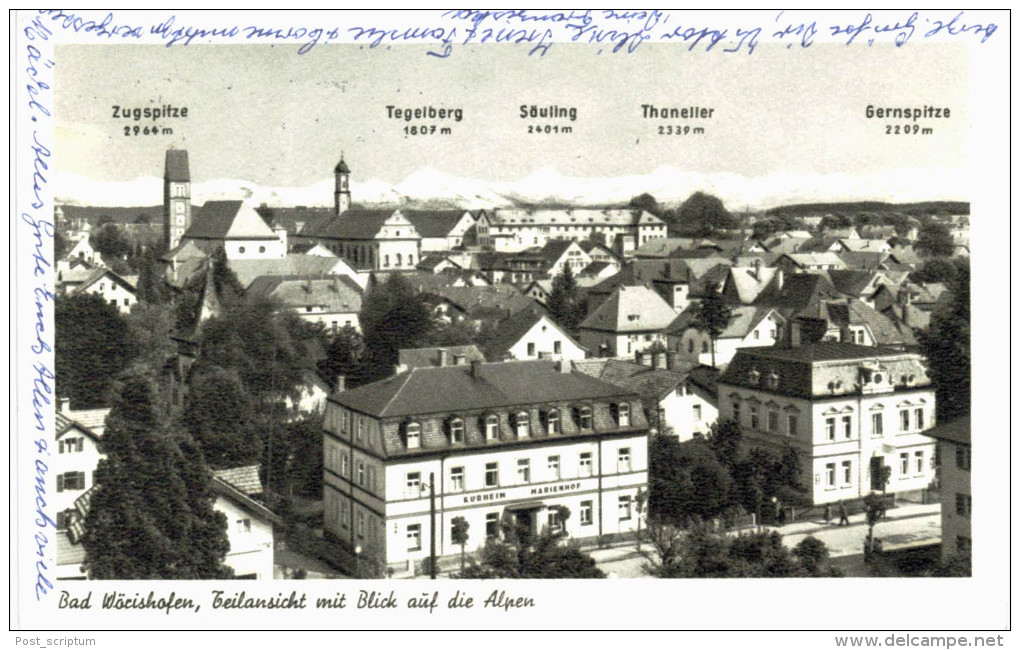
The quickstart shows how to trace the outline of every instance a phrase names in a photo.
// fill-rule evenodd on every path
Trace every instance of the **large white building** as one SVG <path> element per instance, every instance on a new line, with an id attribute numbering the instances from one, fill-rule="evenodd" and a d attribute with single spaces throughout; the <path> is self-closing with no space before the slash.
<path id="1" fill-rule="evenodd" d="M 334 394 L 327 403 L 324 444 L 324 523 L 327 534 L 362 552 L 381 574 L 383 567 L 403 576 L 424 571 L 431 550 L 430 479 L 435 478 L 436 557 L 455 559 L 462 551 L 452 540 L 452 518 L 462 517 L 469 523 L 468 553 L 481 547 L 487 538 L 501 536 L 503 524 L 512 522 L 538 533 L 546 529 L 564 530 L 574 540 L 632 534 L 638 528 L 637 495 L 647 485 L 647 426 L 638 395 L 570 370 L 570 361 L 514 361 L 413 369 L 373 384 Z M 556 505 L 570 509 L 568 521 L 559 521 Z"/>
<path id="2" fill-rule="evenodd" d="M 971 441 L 969 416 L 939 426 L 927 431 L 926 435 L 936 440 L 939 448 L 939 489 L 941 497 L 941 529 L 942 535 L 941 556 L 944 561 L 956 555 L 969 555 L 971 551 L 971 522 L 972 504 L 971 481 Z"/>
<path id="3" fill-rule="evenodd" d="M 779 451 L 792 446 L 801 458 L 803 481 L 815 505 L 859 498 L 871 492 L 915 493 L 928 487 L 934 477 L 935 444 L 923 433 L 935 424 L 935 395 L 920 354 L 844 343 L 829 342 L 789 347 L 740 348 L 718 382 L 719 419 L 737 420 L 742 429 L 746 447 L 767 446 Z M 888 473 L 888 482 L 883 485 L 883 475 Z"/>
<path id="4" fill-rule="evenodd" d="M 625 208 L 621 209 L 548 209 L 538 210 L 516 209 L 498 209 L 481 213 L 475 225 L 478 245 L 498 251 L 515 252 L 537 246 L 541 247 L 551 240 L 586 240 L 595 235 L 604 236 L 606 245 L 614 250 L 633 249 L 653 239 L 666 238 L 666 224 L 660 219 L 640 209 Z"/>

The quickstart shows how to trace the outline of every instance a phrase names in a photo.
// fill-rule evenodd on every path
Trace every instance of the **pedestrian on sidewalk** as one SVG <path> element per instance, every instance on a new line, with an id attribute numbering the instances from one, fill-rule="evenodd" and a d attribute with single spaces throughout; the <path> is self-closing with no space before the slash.
<path id="1" fill-rule="evenodd" d="M 845 504 L 843 500 L 839 500 L 839 510 L 840 518 L 839 525 L 841 526 L 850 524 L 848 517 L 848 512 Z"/>
<path id="2" fill-rule="evenodd" d="M 832 509 L 831 504 L 826 504 L 824 510 L 824 520 L 826 525 L 831 524 L 832 514 Z"/>

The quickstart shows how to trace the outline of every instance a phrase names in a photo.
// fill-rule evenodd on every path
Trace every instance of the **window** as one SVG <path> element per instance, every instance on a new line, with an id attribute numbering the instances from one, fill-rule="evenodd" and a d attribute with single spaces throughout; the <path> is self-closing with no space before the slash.
<path id="1" fill-rule="evenodd" d="M 918 431 L 925 429 L 924 414 L 924 408 L 916 408 L 914 412 L 915 414 L 915 427 Z"/>
<path id="2" fill-rule="evenodd" d="M 632 516 L 632 500 L 630 495 L 619 496 L 619 502 L 618 506 L 619 512 L 619 517 L 620 521 L 630 520 Z"/>
<path id="3" fill-rule="evenodd" d="M 364 427 L 364 423 L 363 418 L 357 416 L 356 431 L 356 441 L 361 442 L 363 438 Z"/>
<path id="4" fill-rule="evenodd" d="M 356 464 L 356 482 L 359 486 L 363 486 L 365 482 L 365 467 L 364 462 L 359 460 Z"/>
<path id="5" fill-rule="evenodd" d="M 417 551 L 421 550 L 421 524 L 410 524 L 407 528 L 408 551 Z"/>
<path id="6" fill-rule="evenodd" d="M 124 306 L 129 306 L 129 300 L 130 299 L 126 298 L 122 301 L 124 302 Z"/>
<path id="7" fill-rule="evenodd" d="M 696 404 L 692 406 L 692 417 L 694 422 L 700 422 L 702 417 L 702 408 L 700 404 Z"/>
<path id="8" fill-rule="evenodd" d="M 753 333 L 753 339 L 755 340 L 759 340 L 759 332 L 758 330 L 754 330 Z"/>
<path id="9" fill-rule="evenodd" d="M 701 347 L 701 352 L 704 353 L 708 353 L 709 351 L 709 345 L 707 341 L 703 341 Z"/>
<path id="10" fill-rule="evenodd" d="M 588 500 L 580 503 L 579 517 L 581 526 L 590 525 L 593 523 L 593 512 L 592 501 Z"/>
<path id="11" fill-rule="evenodd" d="M 418 497 L 422 494 L 421 476 L 420 472 L 408 472 L 406 480 L 406 486 L 405 497 L 410 498 Z"/>
<path id="12" fill-rule="evenodd" d="M 341 452 L 340 459 L 340 470 L 341 476 L 347 477 L 348 473 L 348 456 Z"/>
<path id="13" fill-rule="evenodd" d="M 922 475 L 924 472 L 924 454 L 923 450 L 918 450 L 914 452 L 914 471 L 915 475 Z"/>
<path id="14" fill-rule="evenodd" d="M 486 464 L 485 473 L 485 487 L 497 487 L 499 482 L 498 475 L 498 464 L 494 462 Z"/>
<path id="15" fill-rule="evenodd" d="M 494 415 L 487 416 L 485 421 L 486 439 L 491 441 L 498 439 L 498 416 Z"/>
<path id="16" fill-rule="evenodd" d="M 450 429 L 450 438 L 452 443 L 464 443 L 464 421 L 460 418 L 455 418 L 450 421 L 449 427 Z"/>
<path id="17" fill-rule="evenodd" d="M 551 480 L 559 480 L 561 476 L 560 467 L 560 458 L 557 454 L 553 456 L 549 456 L 547 460 L 548 473 Z"/>
<path id="18" fill-rule="evenodd" d="M 450 475 L 451 483 L 451 491 L 464 491 L 464 467 L 452 467 Z"/>
<path id="19" fill-rule="evenodd" d="M 956 447 L 956 468 L 966 471 L 970 471 L 971 467 L 971 448 L 958 445 Z"/>
<path id="20" fill-rule="evenodd" d="M 904 452 L 900 454 L 900 471 L 901 477 L 906 477 L 909 472 L 909 452 Z"/>
<path id="21" fill-rule="evenodd" d="M 592 430 L 592 411 L 591 407 L 585 406 L 579 409 L 578 419 L 580 428 L 583 430 Z"/>
<path id="22" fill-rule="evenodd" d="M 741 422 L 741 407 L 740 403 L 735 401 L 733 404 L 733 408 L 732 415 L 734 421 L 739 425 Z"/>
<path id="23" fill-rule="evenodd" d="M 688 354 L 693 354 L 694 344 L 693 340 L 689 339 L 687 343 L 687 348 Z"/>
<path id="24" fill-rule="evenodd" d="M 835 440 L 836 434 L 836 422 L 834 417 L 829 417 L 831 418 L 826 418 L 825 422 L 826 438 L 829 440 Z"/>
<path id="25" fill-rule="evenodd" d="M 758 410 L 757 406 L 751 406 L 750 410 L 751 416 L 751 429 L 759 429 L 759 417 Z"/>
<path id="26" fill-rule="evenodd" d="M 245 519 L 240 519 L 236 520 L 236 531 L 239 533 L 251 533 L 251 520 L 247 518 Z"/>
<path id="27" fill-rule="evenodd" d="M 421 447 L 421 428 L 420 424 L 413 422 L 407 424 L 405 428 L 406 443 L 407 449 L 416 449 Z"/>
<path id="28" fill-rule="evenodd" d="M 238 250 L 241 254 L 245 253 L 246 250 L 244 246 L 240 246 Z"/>
<path id="29" fill-rule="evenodd" d="M 553 348 L 554 355 L 555 354 L 561 354 L 562 352 L 562 345 L 561 341 L 554 341 Z"/>
<path id="30" fill-rule="evenodd" d="M 83 450 L 83 438 L 79 437 L 74 438 L 70 438 L 59 441 L 59 454 L 82 452 Z"/>
<path id="31" fill-rule="evenodd" d="M 359 538 L 364 538 L 365 520 L 365 516 L 364 512 L 359 511 L 357 518 L 356 533 Z"/>
<path id="32" fill-rule="evenodd" d="M 797 436 L 798 419 L 797 415 L 793 414 L 787 414 L 788 435 L 793 436 Z"/>
<path id="33" fill-rule="evenodd" d="M 552 409 L 546 413 L 546 419 L 547 433 L 552 434 L 560 433 L 560 420 L 559 411 L 556 409 Z"/>
<path id="34" fill-rule="evenodd" d="M 260 246 L 259 249 L 259 253 L 265 253 L 266 249 L 265 250 L 265 246 Z"/>
<path id="35" fill-rule="evenodd" d="M 845 460 L 841 462 L 842 473 L 842 477 L 843 485 L 847 486 L 852 484 L 852 462 L 849 460 Z"/>
<path id="36" fill-rule="evenodd" d="M 518 459 L 517 464 L 517 476 L 519 484 L 526 484 L 530 482 L 530 459 Z"/>
<path id="37" fill-rule="evenodd" d="M 779 428 L 779 414 L 777 410 L 773 409 L 769 409 L 767 416 L 767 430 L 770 432 L 777 432 Z"/>
<path id="38" fill-rule="evenodd" d="M 530 342 L 527 345 L 527 355 L 530 357 L 535 356 L 536 349 L 535 344 L 536 343 Z"/>
<path id="39" fill-rule="evenodd" d="M 630 426 L 630 405 L 627 403 L 622 403 L 617 406 L 617 416 L 618 426 L 623 427 Z"/>
<path id="40" fill-rule="evenodd" d="M 499 534 L 499 513 L 488 513 L 486 516 L 486 538 L 496 538 Z"/>
<path id="41" fill-rule="evenodd" d="M 530 429 L 529 414 L 524 411 L 520 411 L 515 416 L 515 425 L 516 433 L 518 438 L 528 438 Z"/>
<path id="42" fill-rule="evenodd" d="M 85 472 L 68 472 L 57 476 L 57 492 L 68 491 L 76 491 L 85 489 Z"/>
<path id="43" fill-rule="evenodd" d="M 900 431 L 908 431 L 910 428 L 910 414 L 909 410 L 904 409 L 899 411 L 900 417 Z"/>
<path id="44" fill-rule="evenodd" d="M 592 476 L 592 452 L 581 452 L 579 459 L 579 476 Z"/>
<path id="45" fill-rule="evenodd" d="M 959 515 L 968 517 L 971 515 L 972 501 L 972 497 L 969 495 L 960 493 L 956 493 L 955 497 L 956 507 L 956 513 Z"/>
<path id="46" fill-rule="evenodd" d="M 559 511 L 553 510 L 548 513 L 548 517 L 547 519 L 549 531 L 552 533 L 559 533 L 562 528 L 562 523 L 559 516 Z"/>
<path id="47" fill-rule="evenodd" d="M 620 448 L 618 452 L 618 461 L 617 472 L 631 472 L 631 452 L 630 448 Z"/>
<path id="48" fill-rule="evenodd" d="M 871 417 L 872 423 L 872 436 L 878 437 L 883 435 L 883 419 L 881 411 L 876 413 L 872 413 Z"/>
<path id="49" fill-rule="evenodd" d="M 835 487 L 836 483 L 836 467 L 835 463 L 829 463 L 825 465 L 826 469 L 826 487 L 831 489 Z"/>
<path id="50" fill-rule="evenodd" d="M 846 415 L 841 417 L 841 426 L 844 438 L 847 439 L 852 439 L 852 419 L 850 415 Z"/>

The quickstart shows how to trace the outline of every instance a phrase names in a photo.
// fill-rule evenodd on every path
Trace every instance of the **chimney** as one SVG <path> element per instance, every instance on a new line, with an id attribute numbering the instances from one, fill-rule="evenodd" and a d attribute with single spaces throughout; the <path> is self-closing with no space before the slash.
<path id="1" fill-rule="evenodd" d="M 66 397 L 58 397 L 57 402 L 57 413 L 68 413 L 70 410 L 70 398 Z"/>
<path id="2" fill-rule="evenodd" d="M 667 363 L 666 352 L 662 351 L 660 352 L 655 352 L 653 355 L 653 364 L 655 368 L 660 369 L 667 369 Z"/>
<path id="3" fill-rule="evenodd" d="M 790 339 L 789 337 L 790 347 L 798 347 L 801 343 L 801 325 L 799 321 L 793 320 L 790 324 Z"/>
<path id="4" fill-rule="evenodd" d="M 444 367 L 450 365 L 450 357 L 448 349 L 444 348 L 438 348 L 439 364 L 440 367 Z"/>
<path id="5" fill-rule="evenodd" d="M 784 282 L 784 273 L 782 268 L 777 268 L 775 274 L 775 285 L 777 290 L 782 290 Z"/>
<path id="6" fill-rule="evenodd" d="M 346 380 L 345 375 L 337 375 L 335 382 L 335 392 L 340 393 L 345 391 L 345 382 Z"/>
<path id="7" fill-rule="evenodd" d="M 471 375 L 475 378 L 479 378 L 480 374 L 480 368 L 483 362 L 476 360 L 471 360 Z"/>
<path id="8" fill-rule="evenodd" d="M 462 354 L 457 354 L 453 355 L 454 365 L 462 366 L 467 364 L 467 355 L 460 353 Z"/>

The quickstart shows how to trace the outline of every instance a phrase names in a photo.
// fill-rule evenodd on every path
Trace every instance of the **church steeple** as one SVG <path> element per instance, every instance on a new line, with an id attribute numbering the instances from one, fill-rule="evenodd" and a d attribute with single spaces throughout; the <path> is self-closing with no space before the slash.
<path id="1" fill-rule="evenodd" d="M 349 183 L 350 170 L 345 161 L 342 153 L 340 160 L 334 169 L 335 179 L 335 190 L 334 194 L 335 202 L 335 214 L 338 216 L 344 213 L 350 208 L 351 202 L 351 197 Z"/>
<path id="2" fill-rule="evenodd" d="M 187 150 L 168 149 L 166 153 L 165 161 L 163 206 L 164 212 L 164 241 L 168 250 L 175 248 L 180 242 L 181 238 L 191 225 L 190 173 Z"/>

